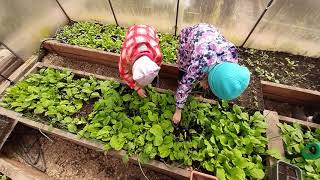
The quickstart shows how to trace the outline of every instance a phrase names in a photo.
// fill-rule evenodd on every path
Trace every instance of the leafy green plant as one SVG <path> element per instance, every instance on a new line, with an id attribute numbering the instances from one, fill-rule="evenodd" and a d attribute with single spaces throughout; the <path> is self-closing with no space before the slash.
<path id="1" fill-rule="evenodd" d="M 120 53 L 121 48 L 125 37 L 126 29 L 119 26 L 113 25 L 102 25 L 97 23 L 87 22 L 76 22 L 75 24 L 69 25 L 64 26 L 62 30 L 56 35 L 56 39 L 60 40 L 60 41 L 68 44 L 91 48 L 99 49 L 110 52 Z M 175 63 L 176 57 L 176 51 L 178 43 L 177 37 L 166 33 L 159 33 L 160 47 L 163 54 L 163 61 L 166 63 Z"/>
<path id="2" fill-rule="evenodd" d="M 174 162 L 215 173 L 221 179 L 263 179 L 265 175 L 263 161 L 263 156 L 271 153 L 266 151 L 267 140 L 265 134 L 267 126 L 260 112 L 249 113 L 244 109 L 236 105 L 231 106 L 224 101 L 216 105 L 200 102 L 190 96 L 182 115 L 182 123 L 180 128 L 175 130 L 171 123 L 171 119 L 175 109 L 175 102 L 172 93 L 158 93 L 151 87 L 147 88 L 148 98 L 140 99 L 136 92 L 118 82 L 97 80 L 93 78 L 80 78 L 67 71 L 61 71 L 48 68 L 31 75 L 26 79 L 7 89 L 2 101 L 1 106 L 17 111 L 37 119 L 42 119 L 57 127 L 63 128 L 83 138 L 95 139 L 103 143 L 105 150 L 125 150 L 127 154 L 122 159 L 127 162 L 129 156 L 137 154 L 142 162 L 152 159 L 160 158 L 167 162 Z M 92 112 L 86 116 L 78 116 L 84 104 L 94 100 Z"/>
<path id="3" fill-rule="evenodd" d="M 320 159 L 314 160 L 308 160 L 304 159 L 301 155 L 301 151 L 305 146 L 308 143 L 316 142 L 320 142 L 320 128 L 319 128 L 315 130 L 311 130 L 303 129 L 299 124 L 295 123 L 293 125 L 289 125 L 285 123 L 281 124 L 277 124 L 281 130 L 282 138 L 285 146 L 286 156 L 287 160 L 291 163 L 298 166 L 299 167 L 303 170 L 304 178 L 305 179 L 307 180 L 320 179 Z"/>
<path id="4" fill-rule="evenodd" d="M 7 180 L 7 177 L 4 175 L 0 175 L 0 179 L 3 180 Z"/>

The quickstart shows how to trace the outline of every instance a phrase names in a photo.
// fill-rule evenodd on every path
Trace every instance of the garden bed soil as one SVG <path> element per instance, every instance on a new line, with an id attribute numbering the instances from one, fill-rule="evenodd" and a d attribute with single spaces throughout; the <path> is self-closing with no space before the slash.
<path id="1" fill-rule="evenodd" d="M 69 142 L 53 136 L 50 136 L 51 141 L 34 130 L 23 127 L 24 131 L 33 131 L 33 134 L 28 133 L 28 138 L 40 137 L 39 141 L 44 157 L 46 168 L 46 174 L 55 179 L 75 179 L 79 180 L 94 179 L 121 179 L 136 180 L 145 179 L 139 167 L 129 162 L 128 164 L 124 164 L 121 159 L 114 158 L 108 155 L 104 155 L 103 152 L 99 152 Z M 26 164 L 24 160 L 16 152 L 14 141 L 8 141 L 3 151 L 6 156 Z M 160 180 L 171 180 L 172 178 L 162 174 L 143 168 L 144 172 L 149 179 Z M 34 151 L 30 151 L 30 156 L 37 156 Z M 19 132 L 14 134 L 16 136 L 23 135 L 23 133 Z"/>
<path id="2" fill-rule="evenodd" d="M 265 108 L 272 111 L 275 111 L 280 115 L 284 116 L 302 120 L 306 121 L 306 119 L 302 118 L 301 118 L 304 114 L 305 116 L 305 118 L 309 116 L 313 116 L 316 112 L 320 112 L 320 110 L 319 106 L 304 106 L 288 103 L 280 102 L 272 100 L 266 99 L 265 97 L 264 102 Z M 315 123 L 320 124 L 320 122 L 317 121 L 313 123 Z"/>
<path id="3" fill-rule="evenodd" d="M 261 77 L 262 80 L 270 81 L 297 87 L 314 90 L 320 91 L 320 58 L 314 58 L 296 55 L 280 52 L 258 50 L 254 49 L 238 48 L 240 63 L 245 65 L 249 68 L 251 72 Z"/>
<path id="4" fill-rule="evenodd" d="M 53 53 L 50 53 L 44 57 L 42 61 L 47 64 L 59 66 L 92 73 L 96 74 L 115 78 L 119 78 L 118 72 L 118 68 L 113 68 L 106 65 L 97 64 L 91 63 L 86 62 L 75 59 L 63 57 Z M 260 78 L 253 74 L 251 76 L 251 82 L 248 88 L 240 97 L 232 102 L 251 109 L 263 110 L 264 106 L 263 97 L 261 87 Z M 177 84 L 176 79 L 170 79 L 166 78 L 164 79 L 160 77 L 159 87 L 163 89 L 169 89 L 175 92 Z M 217 99 L 210 93 L 200 93 L 195 92 L 194 94 L 200 96 L 200 95 L 206 98 L 210 98 Z"/>

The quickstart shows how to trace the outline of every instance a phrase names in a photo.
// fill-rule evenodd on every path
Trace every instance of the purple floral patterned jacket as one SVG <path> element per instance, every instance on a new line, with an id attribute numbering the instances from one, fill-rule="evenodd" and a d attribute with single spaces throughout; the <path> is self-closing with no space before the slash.
<path id="1" fill-rule="evenodd" d="M 225 39 L 216 28 L 211 25 L 207 24 L 200 24 L 190 27 L 184 28 L 181 32 L 179 36 L 179 45 L 177 57 L 177 63 L 179 70 L 185 72 L 182 78 L 179 82 L 175 97 L 176 103 L 176 107 L 183 108 L 188 96 L 192 89 L 193 83 L 204 78 L 206 73 L 206 69 L 207 69 L 212 65 L 226 61 L 236 63 L 238 62 L 237 51 L 235 45 Z"/>

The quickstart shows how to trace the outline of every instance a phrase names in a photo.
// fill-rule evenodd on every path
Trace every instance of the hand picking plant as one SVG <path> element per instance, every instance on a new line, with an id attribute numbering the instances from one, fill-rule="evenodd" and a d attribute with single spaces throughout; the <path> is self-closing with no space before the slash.
<path id="1" fill-rule="evenodd" d="M 103 81 L 92 78 L 81 78 L 68 71 L 61 71 L 48 68 L 31 75 L 26 79 L 7 89 L 2 101 L 1 106 L 20 112 L 36 120 L 42 119 L 53 125 L 67 130 L 81 137 L 94 139 L 104 144 L 104 150 L 125 150 L 128 154 L 123 158 L 127 161 L 129 156 L 137 154 L 140 160 L 144 162 L 150 159 L 160 159 L 169 163 L 177 163 L 208 171 L 216 175 L 220 179 L 240 180 L 249 179 L 263 179 L 265 175 L 264 171 L 263 158 L 267 153 L 266 148 L 267 140 L 265 136 L 266 124 L 260 112 L 249 113 L 237 105 L 230 106 L 225 102 L 216 105 L 200 102 L 196 99 L 190 98 L 183 112 L 182 126 L 175 130 L 171 123 L 171 119 L 175 108 L 174 96 L 169 93 L 159 93 L 151 87 L 147 88 L 148 98 L 140 99 L 136 92 L 126 86 L 114 81 Z M 90 101 L 94 101 L 93 110 L 88 116 L 77 116 L 84 104 Z"/>
<path id="2" fill-rule="evenodd" d="M 312 160 L 307 160 L 303 158 L 301 154 L 301 150 L 304 148 L 307 143 L 318 142 L 320 142 L 320 128 L 319 128 L 315 130 L 314 131 L 309 129 L 309 130 L 301 128 L 302 127 L 298 124 L 294 123 L 293 125 L 289 125 L 285 123 L 281 124 L 277 124 L 281 130 L 282 138 L 284 142 L 286 154 L 286 157 L 290 163 L 296 165 L 303 170 L 304 179 L 309 180 L 320 179 L 320 159 Z"/>
<path id="3" fill-rule="evenodd" d="M 76 22 L 75 24 L 69 25 L 64 26 L 62 30 L 56 35 L 56 39 L 64 43 L 86 47 L 90 48 L 99 49 L 110 52 L 120 53 L 123 40 L 124 42 L 125 34 L 127 29 L 114 25 L 102 25 L 97 23 L 87 22 Z M 176 36 L 165 33 L 159 33 L 160 47 L 163 54 L 163 61 L 166 63 L 175 63 L 176 59 L 176 51 L 178 42 Z"/>

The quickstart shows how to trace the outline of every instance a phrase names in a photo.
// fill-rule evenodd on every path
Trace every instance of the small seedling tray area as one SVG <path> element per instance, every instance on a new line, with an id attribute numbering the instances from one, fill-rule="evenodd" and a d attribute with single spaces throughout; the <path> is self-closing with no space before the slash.
<path id="1" fill-rule="evenodd" d="M 159 172 L 181 179 L 189 178 L 191 172 L 188 167 L 221 177 L 232 178 L 232 176 L 242 179 L 253 177 L 260 179 L 264 177 L 267 167 L 265 159 L 274 152 L 267 150 L 268 140 L 268 128 L 264 120 L 266 114 L 262 115 L 258 112 L 247 110 L 236 105 L 232 106 L 225 102 L 220 103 L 202 98 L 191 98 L 184 111 L 181 128 L 174 129 L 171 124 L 171 119 L 174 108 L 174 102 L 172 92 L 155 88 L 148 88 L 149 99 L 142 100 L 136 99 L 137 95 L 125 88 L 115 79 L 74 70 L 54 66 L 38 63 L 29 70 L 15 86 L 10 87 L 2 94 L 3 106 L 16 111 L 0 108 L 0 114 L 34 128 L 63 138 L 67 140 L 99 151 L 104 150 L 110 154 L 136 163 L 140 162 L 146 166 Z M 68 82 L 82 82 L 80 96 L 75 96 L 82 100 L 82 107 L 78 101 L 66 106 L 60 105 L 56 108 L 67 108 L 63 118 L 58 115 L 50 116 L 51 111 L 45 105 L 27 108 L 28 105 L 19 104 L 19 100 L 14 97 L 15 91 L 23 90 L 25 83 L 36 83 L 23 91 L 37 92 L 42 85 L 52 83 L 62 89 L 68 86 Z M 105 122 L 106 117 L 99 120 L 100 112 L 99 108 L 106 110 L 113 108 L 108 114 L 125 112 L 120 118 L 115 116 L 116 121 Z M 133 108 L 139 103 L 139 111 L 140 118 L 134 115 L 134 111 L 125 111 L 115 98 L 119 92 L 125 93 L 120 97 L 123 104 L 129 105 L 128 110 Z M 127 130 L 122 128 L 128 126 L 142 126 L 141 134 L 131 140 Z M 93 111 L 88 114 L 81 114 L 74 110 L 80 110 L 84 107 L 84 102 L 92 101 Z M 66 89 L 60 93 L 61 98 L 70 98 L 73 93 Z M 36 99 L 38 104 L 41 98 L 28 94 L 25 101 Z M 103 84 L 105 89 L 96 89 L 91 85 L 96 83 Z M 120 128 L 122 133 L 117 132 L 109 138 L 107 134 Z M 117 91 L 110 89 L 114 84 L 118 87 Z M 116 94 L 102 94 L 107 90 Z M 167 103 L 166 105 L 152 105 L 156 103 Z M 128 148 L 130 144 L 135 146 L 134 150 Z M 183 165 L 184 168 L 178 168 L 176 164 Z M 157 109 L 158 106 L 164 107 L 167 109 Z M 220 162 L 224 166 L 217 166 Z M 62 100 L 64 104 L 69 102 Z M 147 124 L 141 124 L 142 120 Z M 149 105 L 153 107 L 148 110 Z M 220 116 L 220 119 L 213 119 Z M 58 83 L 56 78 L 60 79 Z"/>

